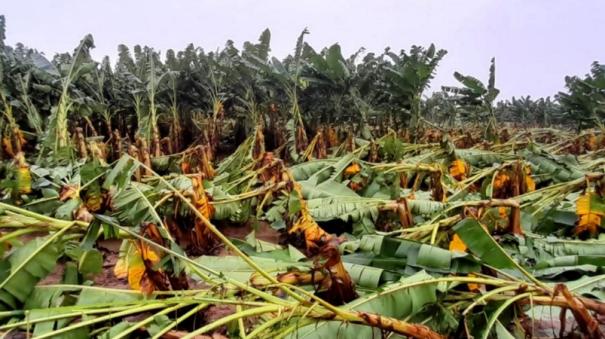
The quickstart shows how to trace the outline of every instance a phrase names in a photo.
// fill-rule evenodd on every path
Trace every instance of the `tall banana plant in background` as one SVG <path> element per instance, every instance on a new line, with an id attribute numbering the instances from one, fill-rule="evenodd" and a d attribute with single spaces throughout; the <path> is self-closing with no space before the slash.
<path id="1" fill-rule="evenodd" d="M 287 92 L 291 102 L 290 110 L 292 123 L 291 131 L 291 135 L 296 133 L 295 144 L 299 153 L 302 149 L 303 144 L 306 148 L 307 141 L 308 142 L 306 134 L 305 127 L 300 108 L 298 93 L 299 88 L 303 89 L 308 85 L 300 78 L 303 63 L 302 56 L 304 36 L 310 32 L 305 28 L 298 38 L 295 49 L 294 57 L 292 61 L 286 64 L 290 78 L 286 83 L 290 85 L 287 88 Z M 277 69 L 280 69 L 280 65 L 274 57 L 272 62 L 276 63 Z"/>
<path id="2" fill-rule="evenodd" d="M 144 52 L 147 60 L 146 67 L 145 91 L 146 95 L 146 111 L 142 116 L 139 122 L 138 134 L 146 140 L 148 145 L 151 145 L 152 154 L 157 157 L 161 155 L 160 138 L 160 133 L 158 125 L 158 104 L 157 99 L 158 93 L 161 89 L 162 81 L 167 74 L 161 68 L 161 62 L 158 54 L 151 48 L 145 47 Z"/>
<path id="3" fill-rule="evenodd" d="M 410 52 L 406 53 L 402 50 L 399 55 L 391 52 L 387 52 L 393 63 L 392 67 L 387 68 L 386 79 L 389 84 L 389 90 L 394 99 L 405 107 L 409 109 L 410 115 L 408 126 L 413 132 L 414 140 L 418 138 L 422 119 L 421 110 L 422 93 L 429 87 L 430 81 L 434 76 L 436 68 L 441 60 L 448 52 L 442 49 L 437 50 L 432 43 L 428 49 L 418 46 L 412 46 Z"/>
<path id="4" fill-rule="evenodd" d="M 189 44 L 184 50 L 177 52 L 168 49 L 166 56 L 166 60 L 163 66 L 165 80 L 160 84 L 161 88 L 158 99 L 167 113 L 167 119 L 163 119 L 162 124 L 167 124 L 170 136 L 169 147 L 176 150 L 184 147 L 183 142 L 190 136 L 198 142 L 206 137 L 201 135 L 208 132 L 207 120 L 203 112 L 212 111 L 213 106 L 210 93 L 210 65 L 215 57 L 214 53 L 207 54 L 199 47 Z M 192 124 L 183 123 L 188 121 L 194 122 Z M 178 133 L 177 139 L 172 137 Z"/>
<path id="5" fill-rule="evenodd" d="M 500 117 L 505 120 L 515 121 L 520 123 L 524 125 L 534 123 L 535 119 L 537 115 L 537 102 L 534 101 L 528 96 L 518 98 L 514 97 L 508 103 L 508 112 L 503 112 L 509 114 L 509 116 L 499 114 L 499 118 Z"/>
<path id="6" fill-rule="evenodd" d="M 92 71 L 96 66 L 90 55 L 90 49 L 94 48 L 94 41 L 92 35 L 88 34 L 82 39 L 72 55 L 64 55 L 56 57 L 54 62 L 61 62 L 59 69 L 62 75 L 61 82 L 61 93 L 57 105 L 53 108 L 49 118 L 48 131 L 45 140 L 45 145 L 56 157 L 61 154 L 69 154 L 71 149 L 68 121 L 69 115 L 73 110 L 75 104 L 74 91 L 73 85 L 79 78 Z"/>
<path id="7" fill-rule="evenodd" d="M 270 106 L 269 84 L 264 82 L 263 74 L 259 69 L 263 67 L 267 67 L 269 60 L 271 33 L 269 29 L 265 29 L 260 35 L 257 43 L 245 42 L 241 54 L 241 59 L 237 66 L 240 77 L 239 81 L 235 83 L 235 103 L 234 108 L 236 112 L 238 120 L 240 120 L 247 135 L 257 128 L 263 130 L 268 124 L 273 129 L 276 125 L 274 120 L 275 114 L 267 115 L 262 106 Z"/>
<path id="8" fill-rule="evenodd" d="M 301 71 L 303 64 L 303 60 L 302 55 L 304 43 L 304 36 L 309 33 L 306 27 L 298 37 L 293 58 L 287 59 L 282 63 L 277 58 L 273 58 L 271 63 L 274 77 L 283 85 L 289 100 L 289 109 L 290 117 L 286 125 L 289 132 L 288 142 L 289 154 L 291 158 L 295 161 L 299 159 L 299 155 L 305 150 L 308 144 L 308 140 L 299 101 L 299 90 L 304 90 L 308 83 L 301 78 Z"/>
<path id="9" fill-rule="evenodd" d="M 543 126 L 548 126 L 554 123 L 561 124 L 563 119 L 561 105 L 558 101 L 552 100 L 550 96 L 545 98 L 540 98 L 538 101 L 538 107 L 537 111 L 539 115 L 537 123 Z"/>
<path id="10" fill-rule="evenodd" d="M 390 110 L 388 86 L 385 73 L 387 68 L 392 66 L 386 59 L 386 52 L 377 56 L 375 53 L 367 53 L 359 63 L 353 61 L 354 67 L 352 74 L 354 84 L 351 93 L 354 99 L 355 107 L 359 112 L 362 125 L 366 124 L 366 120 L 370 124 L 380 128 L 382 133 L 392 126 L 387 121 L 387 114 Z"/>
<path id="11" fill-rule="evenodd" d="M 168 73 L 165 70 L 158 53 L 148 46 L 142 47 L 137 44 L 134 48 L 134 59 L 132 59 L 126 46 L 120 44 L 119 51 L 118 61 L 116 65 L 116 77 L 121 84 L 119 91 L 130 93 L 130 109 L 135 113 L 137 126 L 136 129 L 135 137 L 144 142 L 146 146 L 150 146 L 151 155 L 156 156 L 161 156 L 159 121 L 159 116 L 161 109 L 161 102 L 159 102 L 158 97 L 161 91 L 165 90 L 164 80 Z"/>
<path id="12" fill-rule="evenodd" d="M 566 124 L 564 117 L 561 113 L 561 105 L 557 102 L 548 97 L 535 100 L 528 96 L 518 98 L 514 97 L 511 100 L 499 101 L 494 108 L 496 116 L 502 121 L 518 123 L 525 125 L 529 124 L 539 126 L 548 126 L 552 124 Z"/>
<path id="13" fill-rule="evenodd" d="M 214 154 L 217 150 L 221 134 L 222 126 L 222 121 L 225 115 L 225 102 L 228 98 L 225 90 L 228 77 L 228 71 L 231 65 L 231 59 L 232 54 L 225 50 L 234 47 L 228 42 L 227 47 L 220 53 L 210 54 L 207 59 L 208 65 L 208 77 L 205 86 L 210 99 L 210 118 L 208 119 L 207 130 L 208 134 L 207 141 L 210 145 Z"/>
<path id="14" fill-rule="evenodd" d="M 456 125 L 458 114 L 458 105 L 451 100 L 447 92 L 441 91 L 434 93 L 423 101 L 423 109 L 426 113 L 427 120 L 452 128 Z"/>
<path id="15" fill-rule="evenodd" d="M 489 77 L 487 86 L 475 77 L 462 75 L 461 73 L 455 71 L 454 76 L 464 87 L 454 87 L 444 86 L 443 90 L 452 94 L 452 99 L 470 111 L 475 113 L 473 117 L 474 121 L 479 121 L 486 115 L 488 119 L 488 123 L 485 132 L 486 138 L 492 140 L 496 140 L 497 120 L 494 109 L 494 102 L 500 91 L 495 86 L 495 58 L 492 58 L 489 73 Z"/>
<path id="16" fill-rule="evenodd" d="M 309 85 L 305 92 L 305 97 L 310 96 L 312 104 L 310 111 L 314 112 L 318 114 L 314 119 L 316 123 L 330 123 L 343 122 L 347 99 L 349 99 L 352 82 L 351 72 L 347 66 L 346 61 L 342 55 L 340 45 L 335 44 L 317 54 L 313 48 L 306 44 L 305 47 L 305 56 L 308 61 L 308 66 L 305 70 L 304 79 L 308 81 Z"/>
<path id="17" fill-rule="evenodd" d="M 143 110 L 144 84 L 140 77 L 143 75 L 138 72 L 137 65 L 131 55 L 128 47 L 122 44 L 118 45 L 118 58 L 114 70 L 115 85 L 116 91 L 115 103 L 116 107 L 116 113 L 120 113 L 120 119 L 117 119 L 118 127 L 128 136 L 134 136 L 136 127 L 143 114 Z"/>
<path id="18" fill-rule="evenodd" d="M 597 62 L 593 62 L 590 73 L 586 75 L 583 79 L 575 76 L 565 78 L 567 93 L 563 92 L 559 92 L 557 98 L 569 120 L 577 122 L 578 129 L 594 126 L 596 126 L 603 130 L 605 130 L 605 93 L 605 65 Z"/>
<path id="19" fill-rule="evenodd" d="M 2 142 L 3 153 L 7 153 L 8 157 L 14 157 L 21 149 L 24 140 L 17 122 L 13 113 L 13 106 L 10 95 L 13 90 L 11 89 L 10 74 L 14 64 L 13 59 L 4 44 L 5 36 L 5 20 L 4 16 L 0 16 L 0 103 L 0 108 L 2 111 L 2 115 L 0 118 L 0 130 Z"/>
<path id="20" fill-rule="evenodd" d="M 265 81 L 270 84 L 272 95 L 275 101 L 279 101 L 280 94 L 284 93 L 287 98 L 288 112 L 289 112 L 288 121 L 286 125 L 288 132 L 288 152 L 291 159 L 298 160 L 299 156 L 307 147 L 308 141 L 299 100 L 300 90 L 304 90 L 308 84 L 301 76 L 301 72 L 304 60 L 303 59 L 304 36 L 309 33 L 307 29 L 304 29 L 299 36 L 296 44 L 295 51 L 293 56 L 288 56 L 283 62 L 273 56 L 270 62 L 265 63 L 255 58 L 248 58 L 251 66 L 256 68 L 265 78 Z"/>
<path id="21" fill-rule="evenodd" d="M 45 91 L 51 91 L 51 86 L 45 84 L 32 84 L 32 79 L 33 77 L 31 71 L 26 73 L 17 75 L 18 86 L 17 91 L 19 94 L 20 103 L 28 121 L 29 127 L 33 129 L 37 136 L 42 136 L 44 132 L 44 123 L 38 108 L 39 106 L 34 100 L 38 95 L 31 95 L 31 89 L 33 85 L 40 89 L 41 88 Z"/>
<path id="22" fill-rule="evenodd" d="M 26 124 L 33 132 L 30 139 L 42 136 L 44 132 L 44 124 L 42 114 L 50 110 L 51 104 L 55 99 L 56 82 L 60 75 L 56 67 L 49 62 L 45 57 L 36 51 L 25 47 L 21 44 L 17 44 L 15 48 L 4 45 L 4 32 L 5 24 L 4 17 L 0 15 L 0 127 L 2 138 L 3 150 L 7 155 L 12 156 L 21 151 L 26 141 L 23 128 Z"/>
<path id="23" fill-rule="evenodd" d="M 10 153 L 21 147 L 23 140 L 22 129 L 25 122 L 33 133 L 31 133 L 32 139 L 44 135 L 44 123 L 42 114 L 50 110 L 51 102 L 53 102 L 57 79 L 60 75 L 56 67 L 49 62 L 45 57 L 36 51 L 19 44 L 12 48 L 4 45 L 4 17 L 0 15 L 0 96 L 4 110 L 0 118 L 0 123 L 5 124 L 8 129 L 4 130 L 2 134 L 6 138 L 4 148 L 9 147 L 13 149 Z"/>
<path id="24" fill-rule="evenodd" d="M 168 108 L 170 119 L 169 126 L 169 143 L 170 141 L 169 152 L 171 153 L 182 150 L 182 130 L 179 112 L 179 72 L 175 70 L 177 69 L 176 59 L 174 56 L 174 52 L 170 53 L 171 49 L 167 54 L 167 65 L 169 69 L 166 73 L 168 80 L 168 88 L 167 92 L 168 100 Z"/>
<path id="25" fill-rule="evenodd" d="M 94 93 L 97 105 L 97 111 L 101 118 L 105 126 L 107 138 L 111 136 L 113 131 L 112 119 L 114 112 L 114 108 L 116 97 L 115 93 L 116 93 L 115 81 L 109 58 L 106 56 L 102 61 L 99 68 L 95 69 L 94 75 L 95 89 Z"/>

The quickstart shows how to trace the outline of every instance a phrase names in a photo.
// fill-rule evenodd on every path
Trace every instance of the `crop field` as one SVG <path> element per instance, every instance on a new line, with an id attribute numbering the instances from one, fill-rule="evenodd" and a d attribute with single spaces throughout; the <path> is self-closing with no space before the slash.
<path id="1" fill-rule="evenodd" d="M 304 41 L 308 31 L 302 31 L 289 56 L 279 59 L 270 55 L 270 30 L 240 47 L 229 40 L 221 50 L 210 51 L 191 45 L 180 51 L 159 52 L 148 46 L 118 46 L 118 60 L 93 60 L 94 37 L 86 35 L 73 51 L 49 58 L 26 45 L 5 45 L 5 18 L 0 16 L 0 307 L 0 334 L 7 338 L 423 338 L 603 337 L 605 332 L 605 162 L 605 65 L 595 62 L 584 76 L 568 76 L 565 88 L 553 98 L 498 100 L 496 60 L 486 60 L 487 80 L 456 72 L 449 87 L 428 87 L 446 53 L 433 45 L 374 53 L 362 50 L 347 58 L 338 44 L 316 50 Z"/>

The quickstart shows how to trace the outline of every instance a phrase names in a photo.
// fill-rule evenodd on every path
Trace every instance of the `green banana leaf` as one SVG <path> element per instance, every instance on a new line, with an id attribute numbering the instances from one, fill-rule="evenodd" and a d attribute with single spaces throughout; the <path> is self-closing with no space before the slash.
<path id="1" fill-rule="evenodd" d="M 50 237 L 40 237 L 31 240 L 21 247 L 16 248 L 9 256 L 0 262 L 0 310 L 15 309 L 19 309 L 22 304 L 26 302 L 38 282 L 49 274 L 55 267 L 60 254 L 57 243 L 49 243 Z"/>

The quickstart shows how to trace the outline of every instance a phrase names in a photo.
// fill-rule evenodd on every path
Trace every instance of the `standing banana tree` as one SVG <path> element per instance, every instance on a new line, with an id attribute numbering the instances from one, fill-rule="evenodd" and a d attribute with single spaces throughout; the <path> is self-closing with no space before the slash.
<path id="1" fill-rule="evenodd" d="M 41 137 L 44 133 L 44 124 L 42 114 L 50 110 L 51 103 L 55 98 L 56 84 L 59 73 L 56 67 L 49 62 L 45 57 L 36 51 L 19 44 L 14 48 L 3 45 L 1 40 L 0 55 L 0 98 L 4 112 L 0 118 L 0 123 L 5 125 L 6 129 L 2 132 L 4 152 L 11 153 L 18 152 L 24 142 L 22 130 L 25 123 L 33 131 L 31 135 Z M 0 36 L 4 35 L 4 18 L 0 16 Z"/>
<path id="2" fill-rule="evenodd" d="M 354 88 L 351 92 L 355 102 L 355 106 L 360 113 L 361 123 L 365 124 L 365 118 L 369 124 L 381 129 L 380 133 L 386 133 L 387 129 L 391 127 L 386 121 L 388 117 L 386 113 L 390 111 L 388 84 L 385 80 L 386 76 L 386 69 L 392 65 L 385 59 L 386 54 L 381 54 L 377 56 L 373 53 L 367 53 L 360 62 L 355 65 L 354 72 L 352 72 Z"/>
<path id="3" fill-rule="evenodd" d="M 551 100 L 551 97 L 547 97 L 545 98 L 540 98 L 538 101 L 538 112 L 537 123 L 542 126 L 548 126 L 554 123 L 557 124 L 562 124 L 562 117 L 561 106 L 559 102 Z"/>
<path id="4" fill-rule="evenodd" d="M 226 91 L 227 83 L 229 76 L 228 72 L 231 65 L 231 58 L 234 53 L 229 53 L 228 49 L 235 49 L 229 41 L 226 48 L 219 53 L 210 54 L 207 60 L 208 64 L 208 76 L 205 86 L 210 98 L 210 118 L 207 125 L 208 135 L 207 140 L 211 147 L 214 153 L 217 150 L 222 130 L 222 124 L 225 114 L 225 103 L 228 98 Z"/>
<path id="5" fill-rule="evenodd" d="M 120 91 L 125 91 L 130 93 L 131 99 L 131 108 L 135 113 L 137 124 L 136 134 L 140 141 L 145 143 L 145 146 L 150 146 L 152 156 L 161 156 L 160 137 L 160 133 L 158 125 L 159 111 L 161 105 L 158 100 L 159 91 L 163 91 L 162 82 L 167 73 L 164 71 L 159 54 L 147 46 L 143 47 L 137 45 L 133 48 L 135 56 L 134 61 L 131 57 L 126 46 L 120 45 L 118 62 L 116 66 L 116 75 L 121 83 Z"/>
<path id="6" fill-rule="evenodd" d="M 73 56 L 68 54 L 58 56 L 54 62 L 61 62 L 59 69 L 62 75 L 61 84 L 61 93 L 57 105 L 52 108 L 48 126 L 49 129 L 45 139 L 45 147 L 49 148 L 55 157 L 66 154 L 70 154 L 72 148 L 70 143 L 68 122 L 69 116 L 77 104 L 76 100 L 81 99 L 82 92 L 76 94 L 77 90 L 73 88 L 76 81 L 96 68 L 96 64 L 92 59 L 90 53 L 90 49 L 94 48 L 94 41 L 92 35 L 88 34 L 81 41 L 75 50 Z"/>
<path id="7" fill-rule="evenodd" d="M 38 109 L 39 105 L 33 101 L 38 95 L 31 96 L 32 80 L 33 77 L 31 71 L 26 73 L 17 75 L 18 86 L 17 91 L 19 96 L 21 109 L 24 111 L 28 121 L 29 127 L 33 129 L 36 135 L 40 136 L 44 134 L 43 126 L 44 128 L 42 117 Z M 46 91 L 51 91 L 51 86 L 44 84 L 34 84 L 38 89 L 42 88 Z M 38 92 L 33 94 L 39 94 Z"/>
<path id="8" fill-rule="evenodd" d="M 308 84 L 301 76 L 301 70 L 304 62 L 303 55 L 304 36 L 309 33 L 305 28 L 297 40 L 294 56 L 288 56 L 283 62 L 273 56 L 270 62 L 265 63 L 254 58 L 249 59 L 249 65 L 256 68 L 265 78 L 266 82 L 271 83 L 271 88 L 272 96 L 278 101 L 281 93 L 284 93 L 287 98 L 289 109 L 289 115 L 286 127 L 288 131 L 288 145 L 289 155 L 293 160 L 297 160 L 300 154 L 306 149 L 308 142 L 307 136 L 299 102 L 300 90 L 306 88 Z"/>
<path id="9" fill-rule="evenodd" d="M 120 113 L 116 122 L 119 128 L 125 135 L 134 136 L 135 132 L 135 126 L 141 118 L 143 114 L 143 82 L 139 77 L 138 70 L 127 46 L 122 44 L 118 46 L 118 58 L 114 70 L 115 85 L 116 91 L 115 103 L 116 107 L 116 113 Z"/>
<path id="10" fill-rule="evenodd" d="M 432 43 L 428 49 L 418 46 L 412 46 L 410 52 L 406 53 L 402 50 L 399 55 L 391 52 L 387 51 L 387 55 L 392 59 L 393 63 L 392 67 L 388 67 L 386 73 L 386 79 L 389 85 L 388 89 L 396 104 L 399 104 L 410 110 L 410 119 L 407 125 L 413 132 L 414 140 L 418 138 L 422 119 L 421 110 L 422 93 L 429 87 L 430 81 L 434 76 L 436 68 L 441 60 L 448 52 L 442 49 L 437 50 Z"/>
<path id="11" fill-rule="evenodd" d="M 556 121 L 559 122 L 561 119 L 560 112 L 560 105 L 557 103 L 552 101 L 550 97 L 534 100 L 529 96 L 517 98 L 513 97 L 511 100 L 501 101 L 496 104 L 495 113 L 498 118 L 503 121 L 520 123 L 523 125 L 547 126 Z"/>
<path id="12" fill-rule="evenodd" d="M 13 113 L 13 106 L 10 95 L 11 93 L 9 78 L 11 71 L 11 59 L 7 52 L 4 44 L 5 34 L 5 21 L 4 16 L 0 16 L 0 102 L 0 108 L 2 111 L 2 115 L 0 118 L 0 130 L 2 141 L 2 153 L 6 153 L 10 157 L 14 157 L 17 153 L 21 151 L 21 147 L 24 140 Z"/>
<path id="13" fill-rule="evenodd" d="M 95 101 L 95 111 L 100 117 L 106 129 L 107 138 L 111 136 L 113 131 L 112 122 L 112 118 L 114 114 L 116 95 L 115 81 L 109 58 L 106 56 L 102 61 L 99 67 L 94 69 L 92 75 L 94 84 L 93 89 L 93 97 Z"/>
<path id="14" fill-rule="evenodd" d="M 497 137 L 497 119 L 494 110 L 494 102 L 500 91 L 495 86 L 495 58 L 492 58 L 489 73 L 488 85 L 486 86 L 479 80 L 475 77 L 462 75 L 461 73 L 455 71 L 454 76 L 464 87 L 454 87 L 444 86 L 443 90 L 454 95 L 453 100 L 471 111 L 475 113 L 475 121 L 479 121 L 483 116 L 487 115 L 488 123 L 485 132 L 486 138 L 494 141 Z"/>
<path id="15" fill-rule="evenodd" d="M 314 120 L 321 123 L 328 123 L 343 122 L 344 113 L 350 113 L 344 111 L 347 99 L 350 99 L 350 91 L 352 84 L 352 76 L 346 61 L 342 55 L 340 46 L 335 44 L 317 54 L 309 45 L 305 45 L 305 55 L 309 62 L 303 78 L 309 82 L 309 85 L 305 92 L 306 96 L 310 96 L 311 111 L 319 114 Z"/>
<path id="16" fill-rule="evenodd" d="M 161 63 L 159 59 L 159 55 L 150 48 L 145 48 L 145 52 L 147 59 L 147 76 L 146 80 L 147 112 L 139 123 L 139 134 L 146 139 L 147 143 L 151 145 L 152 153 L 156 157 L 161 155 L 160 138 L 160 132 L 158 126 L 158 105 L 156 97 L 160 88 L 161 82 L 165 75 L 161 69 Z"/>
<path id="17" fill-rule="evenodd" d="M 236 112 L 236 116 L 241 122 L 247 136 L 256 128 L 264 129 L 268 125 L 275 128 L 275 122 L 270 115 L 266 115 L 263 109 L 263 105 L 269 105 L 270 96 L 268 95 L 269 89 L 263 81 L 263 73 L 259 72 L 259 67 L 266 67 L 269 61 L 271 34 L 270 29 L 265 29 L 261 34 L 256 44 L 245 41 L 241 55 L 241 61 L 238 65 L 239 80 L 235 85 L 235 100 L 234 109 Z"/>
<path id="18" fill-rule="evenodd" d="M 605 65 L 594 62 L 591 69 L 590 74 L 586 75 L 584 79 L 577 77 L 565 77 L 568 93 L 560 92 L 557 97 L 569 120 L 577 122 L 578 129 L 594 126 L 596 126 L 605 131 L 605 124 L 602 122 L 605 121 Z"/>
<path id="19" fill-rule="evenodd" d="M 502 120 L 512 121 L 520 123 L 523 125 L 534 123 L 535 119 L 537 115 L 537 102 L 531 99 L 530 96 L 521 97 L 519 98 L 514 97 L 509 101 L 502 103 L 504 105 L 503 108 L 500 102 L 497 106 L 501 106 L 503 109 L 498 110 L 497 107 L 498 115 Z"/>
<path id="20" fill-rule="evenodd" d="M 442 91 L 434 93 L 423 102 L 423 108 L 425 111 L 427 120 L 440 124 L 443 124 L 449 127 L 453 127 L 456 123 L 458 115 L 458 105 L 451 100 L 447 92 Z"/>

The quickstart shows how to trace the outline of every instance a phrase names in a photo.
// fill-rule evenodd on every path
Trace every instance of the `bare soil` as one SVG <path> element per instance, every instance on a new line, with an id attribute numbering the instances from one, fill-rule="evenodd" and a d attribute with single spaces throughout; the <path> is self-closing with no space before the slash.
<path id="1" fill-rule="evenodd" d="M 103 254 L 103 267 L 102 272 L 92 277 L 93 285 L 98 286 L 120 289 L 129 289 L 127 279 L 118 278 L 113 274 L 113 269 L 118 259 L 119 251 L 121 240 L 113 239 L 111 240 L 101 240 L 97 242 L 97 249 Z M 229 315 L 235 312 L 235 307 L 231 305 L 214 305 L 209 307 L 200 313 L 200 318 L 203 323 L 209 323 Z M 250 224 L 240 225 L 233 225 L 225 224 L 218 228 L 228 237 L 243 240 L 252 232 L 253 228 Z M 281 235 L 281 233 L 275 230 L 267 223 L 262 222 L 257 228 L 255 234 L 257 239 L 273 243 L 279 243 Z M 65 264 L 60 261 L 53 271 L 44 279 L 39 282 L 40 285 L 62 284 L 63 279 Z M 194 337 L 197 339 L 226 339 L 227 328 L 223 326 L 210 335 L 202 335 Z M 170 339 L 175 338 L 180 338 L 188 334 L 188 331 L 174 330 L 165 334 L 163 338 Z M 190 289 L 201 288 L 205 285 L 200 282 L 189 279 Z M 224 248 L 216 248 L 217 255 L 227 255 L 232 254 Z M 25 336 L 20 332 L 16 332 L 12 338 L 24 338 Z M 136 321 L 137 319 L 133 318 L 127 320 Z M 145 317 L 149 315 L 137 315 Z"/>

